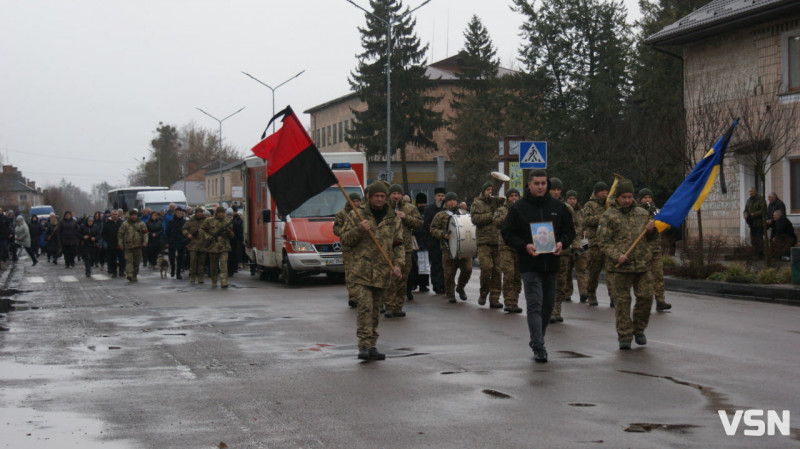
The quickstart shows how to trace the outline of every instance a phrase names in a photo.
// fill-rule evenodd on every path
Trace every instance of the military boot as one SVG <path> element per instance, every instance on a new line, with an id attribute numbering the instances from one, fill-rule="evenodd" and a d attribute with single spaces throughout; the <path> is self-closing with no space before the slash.
<path id="1" fill-rule="evenodd" d="M 639 334 L 634 334 L 634 339 L 637 345 L 638 345 L 642 346 L 647 344 L 647 339 L 644 333 L 637 333 Z"/>
<path id="2" fill-rule="evenodd" d="M 625 340 L 623 340 L 619 341 L 619 349 L 622 350 L 627 350 L 631 349 L 631 340 L 627 339 Z"/>
<path id="3" fill-rule="evenodd" d="M 584 295 L 580 295 L 580 300 L 578 300 L 582 303 L 587 301 L 588 297 L 589 296 Z"/>
<path id="4" fill-rule="evenodd" d="M 658 311 L 663 311 L 671 309 L 672 305 L 670 303 L 664 302 L 657 302 L 656 309 Z"/>
<path id="5" fill-rule="evenodd" d="M 479 296 L 478 303 L 480 305 L 485 305 L 488 294 L 482 294 Z"/>
<path id="6" fill-rule="evenodd" d="M 358 359 L 365 360 L 369 360 L 369 350 L 370 349 L 365 346 L 359 349 L 358 355 Z"/>
<path id="7" fill-rule="evenodd" d="M 590 295 L 588 298 L 588 305 L 591 306 L 598 306 L 599 304 L 595 295 Z"/>
<path id="8" fill-rule="evenodd" d="M 456 293 L 458 293 L 460 299 L 464 301 L 465 301 L 468 299 L 464 289 L 462 286 L 462 288 L 458 288 L 456 289 Z"/>
<path id="9" fill-rule="evenodd" d="M 386 357 L 385 354 L 381 353 L 375 348 L 373 347 L 368 350 L 368 359 L 371 360 L 385 360 Z"/>

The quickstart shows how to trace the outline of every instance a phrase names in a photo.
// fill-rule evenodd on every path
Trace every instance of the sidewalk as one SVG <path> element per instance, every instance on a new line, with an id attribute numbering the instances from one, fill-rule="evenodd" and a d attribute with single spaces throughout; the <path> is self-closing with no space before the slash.
<path id="1" fill-rule="evenodd" d="M 664 276 L 666 290 L 683 292 L 723 296 L 749 300 L 768 302 L 779 302 L 800 305 L 800 287 L 792 284 L 775 284 L 771 285 L 749 284 L 742 284 L 702 280 L 693 280 L 678 278 L 671 276 Z"/>

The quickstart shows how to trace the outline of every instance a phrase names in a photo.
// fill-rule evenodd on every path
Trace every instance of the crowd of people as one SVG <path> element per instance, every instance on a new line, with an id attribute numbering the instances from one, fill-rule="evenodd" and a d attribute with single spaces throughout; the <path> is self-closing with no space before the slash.
<path id="1" fill-rule="evenodd" d="M 228 287 L 227 278 L 235 274 L 246 259 L 244 248 L 244 223 L 240 212 L 234 208 L 217 207 L 213 212 L 202 207 L 186 210 L 173 204 L 161 211 L 142 210 L 141 218 L 138 210 L 109 210 L 78 218 L 67 210 L 60 219 L 53 213 L 43 223 L 34 214 L 27 223 L 21 215 L 14 217 L 13 210 L 5 214 L 0 208 L 0 237 L 0 261 L 17 261 L 19 251 L 23 249 L 28 253 L 34 266 L 42 255 L 51 263 L 57 265 L 62 257 L 66 270 L 75 267 L 76 261 L 83 261 L 86 276 L 90 277 L 95 269 L 104 269 L 113 278 L 124 277 L 130 282 L 137 282 L 140 265 L 149 266 L 152 270 L 163 269 L 171 278 L 183 279 L 182 273 L 189 271 L 189 283 L 203 283 L 206 273 L 211 277 L 211 287 Z"/>

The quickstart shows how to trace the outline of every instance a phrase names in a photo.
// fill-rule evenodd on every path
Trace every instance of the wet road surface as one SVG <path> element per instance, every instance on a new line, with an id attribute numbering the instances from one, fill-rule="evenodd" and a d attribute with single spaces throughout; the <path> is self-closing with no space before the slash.
<path id="1" fill-rule="evenodd" d="M 4 277 L 5 295 L 18 303 L 0 322 L 11 330 L 0 333 L 0 447 L 163 448 L 229 448 L 538 447 L 800 447 L 800 350 L 800 307 L 667 292 L 673 311 L 653 314 L 647 332 L 648 346 L 618 351 L 612 313 L 603 284 L 599 289 L 600 308 L 574 302 L 564 304 L 565 322 L 548 327 L 549 364 L 535 364 L 532 359 L 524 315 L 512 315 L 477 305 L 478 271 L 467 287 L 469 302 L 449 305 L 442 295 L 420 294 L 406 306 L 407 318 L 381 319 L 378 347 L 389 356 L 385 362 L 361 362 L 356 359 L 355 311 L 347 307 L 345 287 L 318 275 L 293 288 L 237 273 L 227 291 L 160 277 L 157 271 L 143 270 L 136 285 L 101 274 L 86 279 L 81 268 L 68 269 L 43 262 L 34 268 L 26 258 Z M 791 436 L 744 437 L 741 425 L 736 436 L 726 436 L 718 414 L 719 409 L 791 410 Z"/>

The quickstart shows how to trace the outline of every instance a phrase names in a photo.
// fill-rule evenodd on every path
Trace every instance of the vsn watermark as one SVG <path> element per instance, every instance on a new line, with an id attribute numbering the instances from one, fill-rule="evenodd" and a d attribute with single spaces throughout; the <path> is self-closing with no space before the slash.
<path id="1" fill-rule="evenodd" d="M 775 410 L 767 410 L 751 409 L 749 410 L 735 410 L 731 418 L 726 410 L 718 410 L 719 416 L 727 436 L 732 436 L 736 435 L 740 427 L 740 423 L 744 425 L 743 434 L 746 436 L 762 436 L 767 435 L 772 436 L 776 435 L 776 430 L 783 436 L 790 436 L 790 410 L 783 410 L 780 414 Z"/>

